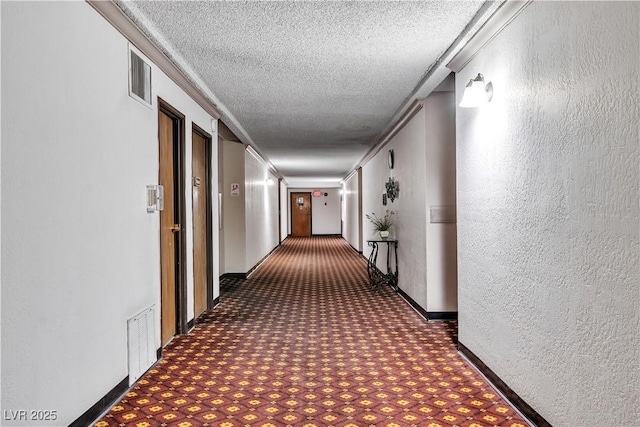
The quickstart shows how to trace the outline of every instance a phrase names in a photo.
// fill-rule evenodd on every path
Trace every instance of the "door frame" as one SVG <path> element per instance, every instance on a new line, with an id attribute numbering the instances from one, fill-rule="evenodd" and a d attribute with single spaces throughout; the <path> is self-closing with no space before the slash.
<path id="1" fill-rule="evenodd" d="M 309 194 L 309 208 L 310 212 L 309 217 L 309 236 L 313 236 L 312 218 L 312 201 L 313 197 L 311 192 L 303 191 L 290 191 L 289 194 L 290 213 L 291 223 L 291 231 L 290 235 L 293 236 L 293 213 L 294 207 L 293 194 Z"/>
<path id="2" fill-rule="evenodd" d="M 277 182 L 278 194 L 278 203 L 277 201 L 278 209 L 278 239 L 280 245 L 283 241 L 282 236 L 282 193 L 281 188 L 282 182 L 282 178 L 279 178 Z"/>
<path id="3" fill-rule="evenodd" d="M 185 177 L 185 116 L 161 98 L 158 96 L 158 114 L 163 113 L 172 118 L 177 124 L 178 130 L 178 134 L 174 136 L 174 176 L 175 196 L 174 201 L 175 205 L 176 223 L 180 224 L 180 229 L 176 234 L 176 330 L 176 334 L 185 334 L 188 332 L 187 315 L 186 244 L 186 231 L 185 226 L 186 222 Z"/>
<path id="4" fill-rule="evenodd" d="M 213 204 L 212 195 L 213 188 L 211 180 L 212 176 L 212 135 L 205 131 L 199 126 L 192 122 L 192 131 L 198 134 L 205 139 L 205 179 L 208 190 L 206 194 L 206 229 L 205 235 L 206 245 L 206 294 L 206 306 L 208 310 L 214 308 L 213 295 L 213 233 Z"/>

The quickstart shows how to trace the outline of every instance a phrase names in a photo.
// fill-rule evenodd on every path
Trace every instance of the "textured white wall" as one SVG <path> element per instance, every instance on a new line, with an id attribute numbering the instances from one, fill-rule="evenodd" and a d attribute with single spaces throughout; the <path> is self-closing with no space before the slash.
<path id="1" fill-rule="evenodd" d="M 396 212 L 393 233 L 398 239 L 399 271 L 399 287 L 428 312 L 456 312 L 457 305 L 456 224 L 431 224 L 429 214 L 431 206 L 455 205 L 455 104 L 454 94 L 450 92 L 436 92 L 423 101 L 423 107 L 386 146 L 363 167 L 363 233 L 365 241 L 373 235 L 373 227 L 365 214 L 375 213 L 379 218 L 388 209 Z M 391 175 L 400 183 L 400 196 L 392 203 L 389 199 L 386 207 L 382 205 L 382 195 L 386 190 L 385 184 Z M 386 267 L 386 247 L 382 246 L 377 265 L 384 271 Z M 388 153 L 389 149 L 394 149 L 395 165 L 391 171 L 388 167 Z M 364 255 L 369 256 L 371 249 L 364 243 Z M 353 183 L 347 182 L 347 187 L 353 187 Z M 353 219 L 350 213 L 348 221 Z"/>
<path id="2" fill-rule="evenodd" d="M 363 250 L 359 230 L 359 226 L 361 219 L 359 209 L 359 173 L 355 173 L 344 183 L 344 192 L 343 196 L 344 202 L 344 215 L 343 219 L 344 223 L 343 236 L 349 243 L 352 247 L 361 252 Z"/>
<path id="3" fill-rule="evenodd" d="M 339 188 L 329 188 L 325 189 L 319 189 L 324 194 L 320 197 L 312 197 L 312 234 L 315 235 L 341 234 L 341 200 Z M 326 192 L 327 196 L 323 196 Z"/>
<path id="4" fill-rule="evenodd" d="M 280 242 L 278 231 L 278 196 L 280 190 L 277 177 L 268 171 L 267 166 L 248 152 L 243 144 L 222 140 L 222 167 L 224 177 L 223 190 L 223 201 L 224 273 L 245 273 L 252 268 Z M 240 196 L 231 196 L 231 183 L 240 183 Z M 272 184 L 268 185 L 266 179 L 271 178 Z"/>
<path id="5" fill-rule="evenodd" d="M 246 231 L 245 242 L 245 253 L 246 267 L 245 272 L 252 268 L 279 244 L 278 227 L 278 197 L 279 189 L 277 184 L 278 180 L 276 176 L 269 172 L 268 167 L 247 151 L 245 155 L 245 227 Z M 273 183 L 269 186 L 266 181 L 270 177 Z"/>
<path id="6" fill-rule="evenodd" d="M 426 195 L 425 186 L 426 182 L 425 161 L 425 119 L 424 110 L 420 110 L 388 144 L 363 167 L 363 237 L 364 243 L 363 254 L 368 257 L 371 251 L 365 241 L 374 235 L 373 226 L 364 215 L 374 213 L 379 217 L 388 209 L 396 212 L 394 226 L 392 232 L 399 240 L 398 250 L 399 262 L 399 286 L 403 290 L 422 307 L 426 307 Z M 399 182 L 399 196 L 393 203 L 389 200 L 386 207 L 382 205 L 382 194 L 386 191 L 385 184 L 391 175 Z M 386 248 L 380 251 L 378 264 L 381 270 L 386 271 Z M 394 169 L 390 170 L 388 166 L 387 154 L 389 149 L 394 149 L 395 163 Z"/>
<path id="7" fill-rule="evenodd" d="M 158 181 L 157 109 L 149 109 L 127 95 L 128 42 L 85 2 L 1 3 L 2 10 L 2 192 L 2 410 L 31 409 L 57 409 L 59 418 L 48 425 L 68 425 L 127 376 L 126 319 L 149 305 L 160 303 L 159 215 L 145 213 L 145 186 Z M 187 158 L 191 157 L 191 121 L 208 130 L 212 119 L 154 66 L 153 71 L 153 91 L 186 115 Z M 186 261 L 189 293 L 193 288 L 190 233 Z M 187 230 L 191 230 L 191 192 L 187 187 Z M 190 177 L 190 162 L 186 162 L 186 176 Z M 159 327 L 156 342 L 159 347 Z"/>
<path id="8" fill-rule="evenodd" d="M 457 109 L 458 226 L 460 342 L 474 352 L 516 392 L 554 426 L 639 426 L 640 410 L 638 403 L 640 322 L 639 261 L 639 80 L 640 2 L 533 2 L 459 73 L 456 85 L 459 98 L 466 82 L 480 72 L 494 84 L 494 100 L 484 109 Z"/>
<path id="9" fill-rule="evenodd" d="M 425 308 L 428 312 L 457 312 L 457 282 L 456 223 L 431 223 L 430 211 L 433 206 L 449 206 L 455 211 L 456 198 L 455 113 L 455 92 L 435 92 L 423 101 L 425 118 L 426 190 L 426 212 L 427 222 L 426 226 L 427 252 L 427 304 Z"/>
<path id="10" fill-rule="evenodd" d="M 226 140 L 222 140 L 222 162 L 221 167 L 224 178 L 222 189 L 223 222 L 222 220 L 224 243 L 223 247 L 224 253 L 224 267 L 220 273 L 245 273 L 247 269 L 245 251 L 246 232 L 245 227 L 245 195 L 246 191 L 245 180 L 245 146 L 240 143 Z M 231 196 L 231 185 L 235 183 L 240 184 L 239 196 Z"/>

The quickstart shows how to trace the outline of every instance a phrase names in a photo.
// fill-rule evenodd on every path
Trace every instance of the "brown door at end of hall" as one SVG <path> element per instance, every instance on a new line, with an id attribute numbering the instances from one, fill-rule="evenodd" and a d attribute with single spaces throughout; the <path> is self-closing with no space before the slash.
<path id="1" fill-rule="evenodd" d="M 209 186 L 207 170 L 206 139 L 201 135 L 194 131 L 192 134 L 192 157 L 193 189 L 192 193 L 193 213 L 193 257 L 194 279 L 194 318 L 198 318 L 207 308 L 207 286 L 208 282 L 207 265 L 208 254 L 207 251 L 207 239 L 209 235 L 207 220 L 207 200 L 209 192 Z"/>
<path id="2" fill-rule="evenodd" d="M 292 229 L 292 236 L 305 237 L 311 236 L 311 197 L 310 193 L 291 193 Z"/>

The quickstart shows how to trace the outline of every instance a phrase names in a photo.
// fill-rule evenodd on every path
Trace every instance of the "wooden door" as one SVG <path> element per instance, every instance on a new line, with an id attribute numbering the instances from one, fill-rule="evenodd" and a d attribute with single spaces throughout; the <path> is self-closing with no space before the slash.
<path id="1" fill-rule="evenodd" d="M 207 165 L 207 139 L 199 133 L 193 130 L 192 135 L 192 194 L 193 216 L 193 258 L 194 280 L 194 318 L 196 319 L 207 309 L 207 292 L 209 280 L 208 273 L 208 243 L 210 234 L 207 214 L 210 203 L 210 194 L 209 175 Z"/>
<path id="2" fill-rule="evenodd" d="M 305 236 L 303 237 L 311 236 L 311 193 L 291 193 L 291 209 L 292 213 L 291 217 L 292 225 L 292 236 Z"/>
<path id="3" fill-rule="evenodd" d="M 164 188 L 164 209 L 160 213 L 160 245 L 161 267 L 161 342 L 163 347 L 178 333 L 186 333 L 186 301 L 184 285 L 185 281 L 183 264 L 184 254 L 184 241 L 181 220 L 184 216 L 184 187 L 182 154 L 183 150 L 182 144 L 183 136 L 181 119 L 167 111 L 160 109 L 158 114 L 159 156 L 159 182 Z"/>

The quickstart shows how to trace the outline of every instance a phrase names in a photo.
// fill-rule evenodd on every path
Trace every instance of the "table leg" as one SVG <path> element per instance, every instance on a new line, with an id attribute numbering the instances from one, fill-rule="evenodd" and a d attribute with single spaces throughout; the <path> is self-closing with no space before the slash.
<path id="1" fill-rule="evenodd" d="M 391 268 L 390 263 L 390 259 L 391 245 L 388 245 L 387 262 L 387 270 L 389 277 L 389 284 L 397 293 L 398 289 L 398 261 L 397 246 L 397 242 L 394 242 L 393 247 L 394 254 L 395 258 L 395 273 Z"/>
<path id="2" fill-rule="evenodd" d="M 369 242 L 369 245 L 372 249 L 371 253 L 368 260 L 367 266 L 367 270 L 371 286 L 377 289 L 378 285 L 376 279 L 376 267 L 378 251 L 378 246 L 376 242 Z"/>

